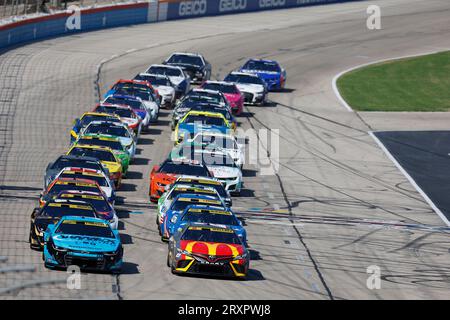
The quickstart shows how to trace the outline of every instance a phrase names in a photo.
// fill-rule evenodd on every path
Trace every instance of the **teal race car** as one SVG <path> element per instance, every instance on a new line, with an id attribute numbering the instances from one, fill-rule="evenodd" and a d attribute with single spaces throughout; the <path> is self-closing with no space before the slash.
<path id="1" fill-rule="evenodd" d="M 120 272 L 123 262 L 123 249 L 120 237 L 117 230 L 113 230 L 107 221 L 98 218 L 79 216 L 65 216 L 60 219 L 58 223 L 54 224 L 49 224 L 44 234 L 44 241 L 43 258 L 45 267 L 50 269 L 57 268 L 66 268 L 72 265 L 76 265 L 85 270 L 95 270 L 111 272 L 115 273 Z"/>

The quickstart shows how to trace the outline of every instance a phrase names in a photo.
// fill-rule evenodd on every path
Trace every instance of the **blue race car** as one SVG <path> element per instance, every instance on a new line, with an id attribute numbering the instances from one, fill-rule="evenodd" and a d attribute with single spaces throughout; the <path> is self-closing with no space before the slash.
<path id="1" fill-rule="evenodd" d="M 161 214 L 162 221 L 159 226 L 159 229 L 162 241 L 166 241 L 169 237 L 168 222 L 171 221 L 173 216 L 182 214 L 186 208 L 190 205 L 206 205 L 219 207 L 226 211 L 227 208 L 224 202 L 220 197 L 201 194 L 181 193 L 176 196 L 172 201 L 167 209 L 162 211 Z"/>
<path id="2" fill-rule="evenodd" d="M 257 75 L 266 82 L 269 91 L 281 90 L 285 88 L 286 78 L 286 70 L 281 67 L 277 62 L 272 60 L 268 60 L 250 59 L 238 70 L 241 72 L 255 74 Z"/>
<path id="3" fill-rule="evenodd" d="M 71 265 L 76 265 L 83 269 L 98 270 L 103 271 L 116 272 L 120 272 L 123 262 L 123 248 L 118 231 L 112 229 L 107 221 L 98 218 L 77 216 L 65 216 L 60 219 L 58 223 L 48 225 L 44 235 L 44 242 L 43 259 L 46 268 L 66 268 Z"/>
<path id="4" fill-rule="evenodd" d="M 175 233 L 179 229 L 193 222 L 204 223 L 211 225 L 219 225 L 222 227 L 228 227 L 234 230 L 234 231 L 246 246 L 247 240 L 246 231 L 243 226 L 241 221 L 238 219 L 230 208 L 225 209 L 219 206 L 199 205 L 188 205 L 182 214 L 173 214 L 170 220 L 167 220 L 167 229 L 169 237 Z"/>

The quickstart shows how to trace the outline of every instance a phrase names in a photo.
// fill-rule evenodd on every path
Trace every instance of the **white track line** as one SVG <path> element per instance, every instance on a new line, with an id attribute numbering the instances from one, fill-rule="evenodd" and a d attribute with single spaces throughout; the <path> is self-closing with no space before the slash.
<path id="1" fill-rule="evenodd" d="M 418 185 L 414 180 L 392 155 L 384 145 L 376 136 L 372 131 L 368 131 L 369 134 L 375 141 L 388 157 L 404 175 L 414 187 L 422 196 L 425 200 L 438 215 L 443 221 L 447 226 L 450 226 L 450 222 L 440 210 L 432 201 L 427 195 Z"/>
<path id="2" fill-rule="evenodd" d="M 353 71 L 357 69 L 376 64 L 389 61 L 401 60 L 402 59 L 418 57 L 428 55 L 444 52 L 450 50 L 450 49 L 446 48 L 442 48 L 442 49 L 418 54 L 395 57 L 383 59 L 366 63 L 356 66 L 350 68 L 345 70 L 334 76 L 332 83 L 332 87 L 335 94 L 341 104 L 350 112 L 354 112 L 350 105 L 344 100 L 339 91 L 337 87 L 337 81 L 340 77 L 349 72 Z"/>

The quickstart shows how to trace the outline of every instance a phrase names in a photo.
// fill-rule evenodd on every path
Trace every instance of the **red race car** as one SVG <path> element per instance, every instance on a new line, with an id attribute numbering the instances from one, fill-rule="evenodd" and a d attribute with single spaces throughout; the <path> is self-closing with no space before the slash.
<path id="1" fill-rule="evenodd" d="M 150 201 L 156 202 L 165 191 L 165 186 L 174 183 L 178 176 L 185 175 L 205 177 L 212 177 L 211 173 L 204 164 L 190 160 L 173 160 L 167 159 L 160 165 L 155 165 L 152 170 L 150 176 L 150 184 L 149 191 Z"/>

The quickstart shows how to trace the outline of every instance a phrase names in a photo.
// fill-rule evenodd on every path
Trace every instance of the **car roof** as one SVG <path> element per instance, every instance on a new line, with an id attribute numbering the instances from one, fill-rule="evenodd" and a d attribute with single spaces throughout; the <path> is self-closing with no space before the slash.
<path id="1" fill-rule="evenodd" d="M 95 149 L 100 150 L 113 152 L 111 148 L 110 147 L 94 145 L 84 144 L 75 144 L 73 147 L 75 148 L 76 147 L 88 149 Z"/>
<path id="2" fill-rule="evenodd" d="M 171 56 L 176 55 L 180 55 L 195 56 L 202 57 L 202 55 L 198 53 L 184 52 L 175 52 L 171 54 Z"/>
<path id="3" fill-rule="evenodd" d="M 215 195 L 214 196 L 208 195 L 199 194 L 191 193 L 180 193 L 182 194 L 178 194 L 175 198 L 174 201 L 178 200 L 180 198 L 199 199 L 212 200 L 216 200 L 221 201 L 221 198 Z"/>
<path id="4" fill-rule="evenodd" d="M 142 100 L 141 98 L 130 95 L 118 94 L 113 94 L 106 97 L 105 100 L 111 97 L 114 98 L 120 98 L 124 99 L 137 101 L 141 102 Z"/>
<path id="5" fill-rule="evenodd" d="M 118 136 L 115 136 L 107 134 L 92 133 L 89 133 L 81 135 L 79 139 L 97 140 L 112 141 L 118 142 L 119 140 L 120 139 L 116 137 Z"/>
<path id="6" fill-rule="evenodd" d="M 259 78 L 259 76 L 255 74 L 251 73 L 242 72 L 238 71 L 233 71 L 229 73 L 232 75 L 243 75 L 252 77 L 257 78 Z"/>
<path id="7" fill-rule="evenodd" d="M 64 190 L 59 193 L 57 197 L 58 197 L 64 194 L 79 195 L 79 196 L 86 195 L 96 196 L 100 196 L 104 199 L 104 195 L 100 192 L 88 191 L 77 190 L 73 190 L 67 189 L 69 190 Z"/>
<path id="8" fill-rule="evenodd" d="M 104 125 L 113 126 L 127 127 L 125 123 L 121 122 L 114 122 L 102 120 L 97 120 L 89 123 L 89 125 L 94 124 L 100 124 Z"/>
<path id="9" fill-rule="evenodd" d="M 183 71 L 180 67 L 176 66 L 167 65 L 161 64 L 155 64 L 151 65 L 148 69 L 148 70 L 153 67 L 161 67 L 171 69 L 176 69 L 182 71 Z"/>
<path id="10" fill-rule="evenodd" d="M 140 76 L 146 76 L 158 78 L 169 79 L 169 77 L 165 75 L 159 74 L 149 73 L 145 73 L 145 72 L 143 73 L 139 73 Z"/>
<path id="11" fill-rule="evenodd" d="M 101 162 L 96 158 L 94 157 L 85 156 L 67 155 L 61 155 L 57 160 L 57 161 L 61 159 L 75 160 L 84 161 L 89 161 L 99 163 Z"/>
<path id="12" fill-rule="evenodd" d="M 232 82 L 224 81 L 208 80 L 203 84 L 217 84 L 221 85 L 234 86 L 234 83 Z"/>
<path id="13" fill-rule="evenodd" d="M 191 90 L 191 93 L 204 93 L 219 94 L 220 96 L 220 91 L 216 90 L 207 89 L 199 88 L 195 88 Z"/>

